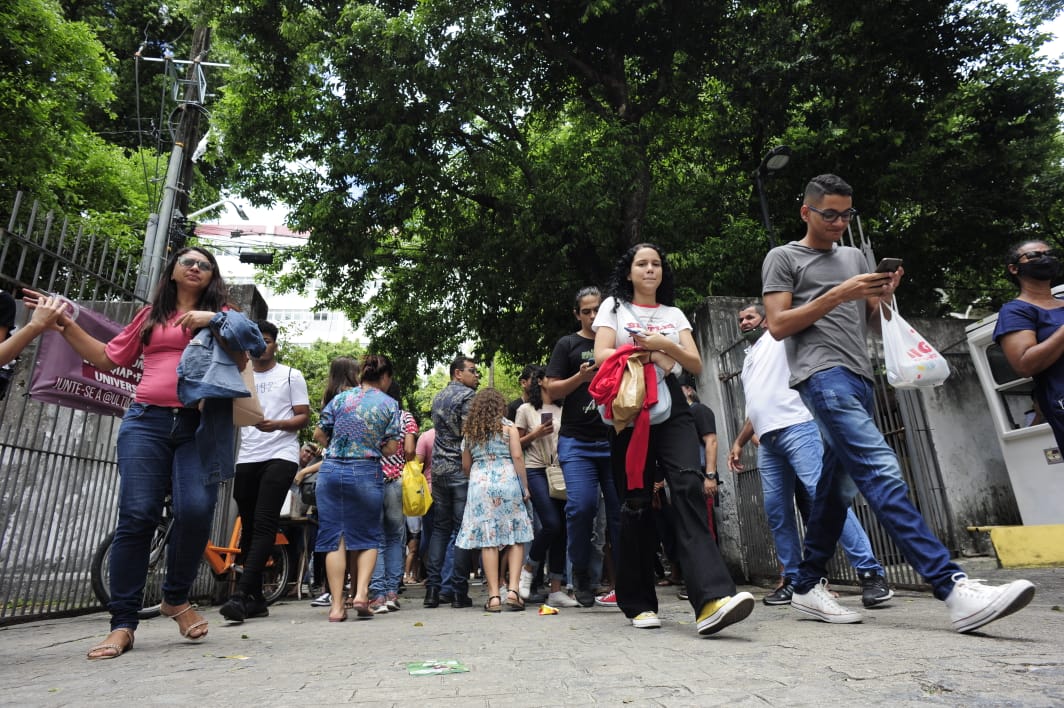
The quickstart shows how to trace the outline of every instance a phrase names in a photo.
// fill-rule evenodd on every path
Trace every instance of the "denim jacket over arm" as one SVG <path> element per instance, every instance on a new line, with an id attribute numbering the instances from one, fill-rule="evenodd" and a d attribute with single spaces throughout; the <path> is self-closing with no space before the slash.
<path id="1" fill-rule="evenodd" d="M 208 326 L 198 331 L 186 347 L 178 366 L 178 397 L 185 406 L 193 406 L 202 400 L 200 424 L 196 433 L 196 442 L 205 472 L 204 484 L 212 484 L 232 478 L 235 473 L 235 435 L 232 420 L 232 399 L 252 396 L 243 381 L 240 371 L 223 346 L 217 344 L 215 332 L 224 339 L 226 347 L 234 351 L 247 351 L 256 356 L 261 355 L 266 346 L 258 327 L 241 313 L 231 310 L 216 313 Z"/>

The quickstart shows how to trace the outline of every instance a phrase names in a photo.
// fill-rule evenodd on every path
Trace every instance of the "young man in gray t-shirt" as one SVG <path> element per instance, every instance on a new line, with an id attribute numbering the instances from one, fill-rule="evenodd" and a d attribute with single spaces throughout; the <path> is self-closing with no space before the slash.
<path id="1" fill-rule="evenodd" d="M 955 631 L 968 632 L 1025 607 L 1034 596 L 1034 585 L 1023 579 L 994 588 L 970 579 L 951 559 L 947 548 L 936 538 L 911 500 L 896 456 L 875 425 L 872 372 L 865 341 L 868 325 L 878 326 L 879 298 L 891 298 L 904 272 L 870 273 L 861 251 L 839 244 L 854 214 L 851 187 L 836 175 L 820 175 L 808 183 L 799 216 L 808 224 L 805 238 L 770 250 L 762 267 L 764 304 L 772 336 L 785 342 L 792 384 L 816 419 L 825 443 L 822 478 L 809 522 L 804 551 L 791 603 L 797 611 L 829 623 L 860 623 L 863 615 L 840 605 L 826 589 L 827 564 L 834 553 L 849 506 L 858 488 L 909 563 L 931 584 L 936 597 L 946 602 Z"/>

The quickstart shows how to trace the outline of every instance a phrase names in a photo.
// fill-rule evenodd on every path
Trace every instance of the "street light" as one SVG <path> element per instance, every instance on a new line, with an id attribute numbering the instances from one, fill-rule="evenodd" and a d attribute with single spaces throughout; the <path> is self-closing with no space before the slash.
<path id="1" fill-rule="evenodd" d="M 233 201 L 225 199 L 227 200 L 221 200 L 187 215 L 185 218 L 191 220 L 200 215 L 206 213 L 223 204 L 228 204 L 232 206 L 242 220 L 249 220 L 249 218 L 242 208 Z"/>
<path id="2" fill-rule="evenodd" d="M 776 246 L 769 214 L 767 201 L 764 193 L 762 180 L 773 175 L 784 168 L 789 163 L 792 152 L 788 146 L 777 146 L 768 152 L 752 175 L 759 197 L 763 222 L 771 249 Z"/>

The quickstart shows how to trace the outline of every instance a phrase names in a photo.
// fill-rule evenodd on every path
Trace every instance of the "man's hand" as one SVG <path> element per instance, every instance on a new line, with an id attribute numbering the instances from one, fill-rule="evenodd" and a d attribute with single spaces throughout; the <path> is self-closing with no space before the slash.
<path id="1" fill-rule="evenodd" d="M 845 302 L 883 296 L 892 293 L 896 283 L 894 279 L 895 274 L 887 273 L 868 273 L 855 276 L 833 288 L 836 295 Z"/>
<path id="2" fill-rule="evenodd" d="M 283 426 L 284 420 L 277 420 L 265 419 L 255 426 L 260 432 L 273 432 L 283 430 Z"/>
<path id="3" fill-rule="evenodd" d="M 734 472 L 742 472 L 745 468 L 740 458 L 741 458 L 742 447 L 734 443 L 729 452 L 728 464 L 729 469 Z"/>
<path id="4" fill-rule="evenodd" d="M 718 489 L 718 481 L 716 480 L 705 479 L 703 483 L 703 490 L 704 494 L 708 499 L 716 496 Z"/>

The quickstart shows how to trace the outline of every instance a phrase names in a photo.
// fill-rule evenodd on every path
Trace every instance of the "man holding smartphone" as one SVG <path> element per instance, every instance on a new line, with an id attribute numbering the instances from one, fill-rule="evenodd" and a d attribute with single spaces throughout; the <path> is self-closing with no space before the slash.
<path id="1" fill-rule="evenodd" d="M 874 423 L 873 371 L 867 352 L 866 337 L 869 324 L 878 327 L 880 298 L 891 298 L 904 272 L 870 273 L 862 251 L 839 243 L 857 211 L 853 207 L 852 188 L 837 175 L 827 174 L 812 178 L 805 190 L 800 216 L 807 226 L 805 238 L 771 249 L 762 266 L 764 303 L 771 336 L 784 341 L 791 374 L 790 381 L 815 419 L 826 444 L 821 482 L 817 489 L 791 605 L 801 613 L 833 624 L 862 622 L 862 615 L 839 604 L 826 588 L 827 563 L 834 554 L 851 501 L 859 489 L 908 562 L 931 584 L 935 597 L 946 602 L 955 631 L 968 632 L 1025 607 L 1034 596 L 1034 585 L 1022 579 L 995 588 L 968 578 L 910 500 L 897 458 Z"/>

